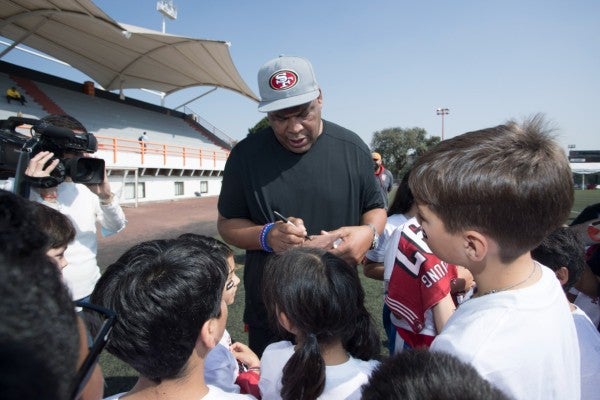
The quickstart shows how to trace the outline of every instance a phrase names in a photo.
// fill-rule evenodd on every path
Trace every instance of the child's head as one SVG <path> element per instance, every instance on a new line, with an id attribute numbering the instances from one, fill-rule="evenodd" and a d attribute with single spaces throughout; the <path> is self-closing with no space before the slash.
<path id="1" fill-rule="evenodd" d="M 578 281 L 585 267 L 585 250 L 583 244 L 575 232 L 571 229 L 567 227 L 560 227 L 546 237 L 539 246 L 531 251 L 532 257 L 537 261 L 553 270 L 556 274 L 562 285 L 564 290 L 567 291 Z"/>
<path id="2" fill-rule="evenodd" d="M 409 212 L 413 208 L 414 202 L 414 198 L 409 186 L 410 169 L 404 175 L 396 191 L 395 196 L 389 208 L 388 212 L 388 216 L 396 214 L 405 214 Z"/>
<path id="3" fill-rule="evenodd" d="M 179 239 L 186 240 L 206 248 L 209 253 L 214 256 L 221 257 L 226 260 L 228 268 L 228 274 L 224 288 L 223 299 L 228 306 L 234 304 L 235 297 L 240 280 L 236 273 L 236 268 L 233 250 L 228 245 L 217 239 L 207 236 L 190 233 L 186 233 L 179 236 Z"/>
<path id="4" fill-rule="evenodd" d="M 586 260 L 587 264 L 598 280 L 600 280 L 600 244 L 595 244 L 591 246 L 586 250 Z"/>
<path id="5" fill-rule="evenodd" d="M 144 242 L 133 247 L 125 253 L 113 264 L 109 266 L 98 282 L 91 297 L 92 303 L 114 310 L 119 315 L 106 350 L 128 364 L 146 378 L 158 383 L 165 379 L 176 379 L 185 376 L 187 363 L 194 353 L 204 358 L 207 352 L 219 342 L 224 331 L 227 317 L 227 308 L 222 298 L 227 272 L 226 261 L 220 257 L 211 256 L 202 246 L 194 245 L 188 241 L 175 239 Z"/>
<path id="6" fill-rule="evenodd" d="M 3 319 L 0 325 L 0 347 L 2 351 L 0 366 L 0 391 L 2 399 L 21 399 L 30 398 L 63 399 L 69 398 L 76 376 L 79 351 L 79 336 L 75 311 L 71 297 L 56 266 L 42 252 L 33 251 L 30 257 L 9 257 L 0 251 L 0 311 Z"/>
<path id="7" fill-rule="evenodd" d="M 497 243 L 501 261 L 508 262 L 529 251 L 541 242 L 543 238 L 563 223 L 568 216 L 573 202 L 573 182 L 569 164 L 563 150 L 549 134 L 542 117 L 538 115 L 521 124 L 512 121 L 500 126 L 467 133 L 441 142 L 419 158 L 413 167 L 409 181 L 410 188 L 420 208 L 425 207 L 441 220 L 444 230 L 451 234 L 472 230 L 482 233 Z M 433 241 L 430 236 L 430 247 L 437 254 Z"/>
<path id="8" fill-rule="evenodd" d="M 317 398 L 324 388 L 325 365 L 320 352 L 321 347 L 340 342 L 348 353 L 354 357 L 366 360 L 372 359 L 379 354 L 379 339 L 369 314 L 364 305 L 364 293 L 356 269 L 352 267 L 336 256 L 321 249 L 309 248 L 294 248 L 271 258 L 265 267 L 263 278 L 263 299 L 270 317 L 295 336 L 298 343 L 297 349 L 284 368 L 282 382 L 282 398 Z"/>
<path id="9" fill-rule="evenodd" d="M 74 240 L 76 233 L 74 226 L 67 216 L 54 209 L 39 203 L 33 203 L 40 223 L 39 228 L 49 237 L 48 249 L 46 253 L 61 269 L 67 266 L 68 260 L 64 257 L 64 253 L 69 243 Z"/>
<path id="10" fill-rule="evenodd" d="M 390 399 L 423 400 L 450 400 L 454 399 L 473 400 L 485 399 L 490 400 L 505 400 L 509 398 L 479 375 L 473 367 L 461 361 L 451 354 L 430 351 L 425 349 L 407 350 L 396 354 L 382 362 L 371 375 L 369 382 L 363 387 L 362 400 L 386 400 Z"/>
<path id="11" fill-rule="evenodd" d="M 40 224 L 36 209 L 36 203 L 28 200 L 14 193 L 0 189 L 0 243 L 2 243 L 0 249 L 3 254 L 14 256 L 28 256 L 35 252 L 42 251 L 43 253 L 47 249 L 48 239 L 47 235 L 40 229 Z"/>

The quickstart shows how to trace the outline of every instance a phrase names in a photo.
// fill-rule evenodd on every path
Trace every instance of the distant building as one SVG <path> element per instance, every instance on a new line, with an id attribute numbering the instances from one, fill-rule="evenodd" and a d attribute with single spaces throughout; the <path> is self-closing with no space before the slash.
<path id="1" fill-rule="evenodd" d="M 571 167 L 576 188 L 581 189 L 600 189 L 600 150 L 570 150 L 568 156 Z"/>
<path id="2" fill-rule="evenodd" d="M 572 163 L 591 163 L 600 162 L 600 150 L 569 150 L 569 161 Z"/>

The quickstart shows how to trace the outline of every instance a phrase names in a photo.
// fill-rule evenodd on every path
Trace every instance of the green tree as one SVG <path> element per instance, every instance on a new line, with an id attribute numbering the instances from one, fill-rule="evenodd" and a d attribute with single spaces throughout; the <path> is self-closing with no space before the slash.
<path id="1" fill-rule="evenodd" d="M 429 148 L 440 142 L 440 138 L 436 136 L 427 138 L 427 133 L 425 129 L 416 127 L 410 128 L 405 128 L 395 127 L 381 130 L 374 133 L 371 143 L 372 150 L 381 154 L 384 165 L 393 173 L 395 179 L 400 179 L 410 167 L 415 158 L 422 154 Z"/>
<path id="2" fill-rule="evenodd" d="M 269 126 L 269 123 L 267 118 L 266 116 L 264 117 L 254 125 L 254 127 L 248 129 L 248 135 L 254 133 L 255 133 Z"/>

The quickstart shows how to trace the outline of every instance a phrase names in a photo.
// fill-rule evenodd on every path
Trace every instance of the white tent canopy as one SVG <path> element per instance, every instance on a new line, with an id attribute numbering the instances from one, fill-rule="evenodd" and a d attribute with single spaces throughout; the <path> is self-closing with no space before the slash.
<path id="1" fill-rule="evenodd" d="M 243 80 L 234 65 L 229 52 L 229 43 L 222 41 L 193 39 L 154 31 L 130 25 L 120 24 L 113 20 L 89 0 L 0 0 L 0 34 L 15 43 L 0 54 L 0 58 L 15 46 L 21 43 L 67 63 L 89 76 L 106 90 L 119 90 L 129 88 L 145 88 L 169 94 L 185 88 L 204 85 L 226 88 L 237 92 L 254 100 L 259 100 Z"/>
<path id="2" fill-rule="evenodd" d="M 570 166 L 573 173 L 580 174 L 591 174 L 600 173 L 600 163 L 570 163 Z"/>

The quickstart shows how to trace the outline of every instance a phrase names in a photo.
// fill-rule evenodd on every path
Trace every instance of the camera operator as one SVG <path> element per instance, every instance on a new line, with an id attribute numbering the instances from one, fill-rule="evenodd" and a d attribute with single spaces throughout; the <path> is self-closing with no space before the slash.
<path id="1" fill-rule="evenodd" d="M 30 199 L 37 201 L 56 209 L 70 218 L 76 229 L 75 239 L 67 248 L 65 256 L 69 263 L 63 270 L 64 279 L 72 294 L 74 300 L 86 299 L 92 292 L 101 273 L 96 261 L 97 249 L 96 222 L 100 223 L 103 236 L 109 236 L 118 232 L 125 228 L 127 222 L 122 209 L 111 191 L 108 179 L 104 169 L 104 181 L 98 184 L 74 183 L 70 177 L 65 177 L 64 181 L 56 186 L 48 188 L 31 188 Z M 59 163 L 58 158 L 48 163 L 53 158 L 54 154 L 48 151 L 41 151 L 31 158 L 25 172 L 26 176 L 32 178 L 47 178 Z M 76 133 L 86 132 L 85 127 L 78 121 L 70 116 L 62 115 L 48 115 L 40 120 L 57 127 L 67 128 Z M 86 157 L 85 153 L 70 152 L 66 150 L 63 158 Z"/>

